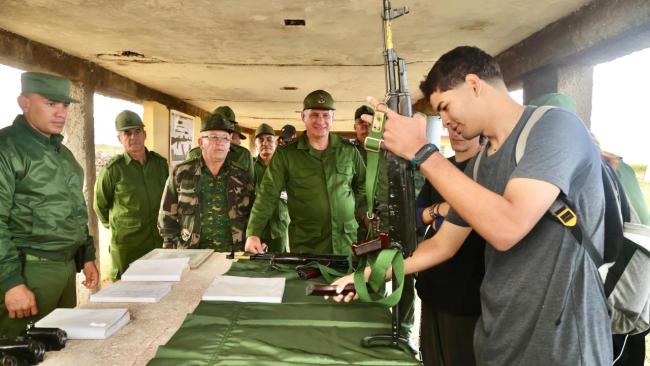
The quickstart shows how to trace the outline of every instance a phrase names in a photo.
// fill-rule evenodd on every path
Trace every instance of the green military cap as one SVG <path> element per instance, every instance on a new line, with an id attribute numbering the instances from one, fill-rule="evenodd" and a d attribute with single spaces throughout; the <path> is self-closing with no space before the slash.
<path id="1" fill-rule="evenodd" d="M 206 117 L 202 119 L 201 132 L 209 130 L 221 130 L 229 132 L 234 132 L 234 127 L 232 122 L 226 119 L 220 114 L 211 114 Z"/>
<path id="2" fill-rule="evenodd" d="M 33 93 L 38 94 L 48 99 L 56 102 L 71 103 L 78 103 L 79 101 L 70 97 L 70 91 L 71 83 L 69 80 L 62 77 L 52 75 L 38 72 L 24 72 L 21 76 L 22 93 Z"/>
<path id="3" fill-rule="evenodd" d="M 308 94 L 305 98 L 303 102 L 303 110 L 310 109 L 316 109 L 335 110 L 334 103 L 332 96 L 327 92 L 323 90 L 317 90 Z"/>
<path id="4" fill-rule="evenodd" d="M 220 106 L 213 111 L 213 114 L 217 114 L 221 115 L 227 120 L 233 123 L 237 123 L 235 114 L 233 110 L 228 106 Z"/>
<path id="5" fill-rule="evenodd" d="M 127 130 L 132 128 L 145 127 L 139 115 L 133 112 L 128 110 L 124 110 L 118 114 L 115 120 L 115 125 L 116 131 L 122 131 Z"/>
<path id="6" fill-rule="evenodd" d="M 263 123 L 257 127 L 254 137 L 256 138 L 260 135 L 264 134 L 275 135 L 275 132 L 273 128 L 269 125 L 265 123 Z"/>
<path id="7" fill-rule="evenodd" d="M 237 123 L 235 123 L 234 126 L 234 132 L 239 136 L 241 140 L 246 140 L 246 137 L 242 132 L 240 125 Z"/>
<path id="8" fill-rule="evenodd" d="M 358 119 L 364 114 L 374 115 L 375 113 L 375 111 L 373 109 L 366 105 L 362 105 L 362 106 L 358 108 L 355 112 L 355 120 Z"/>
<path id="9" fill-rule="evenodd" d="M 548 93 L 534 99 L 530 101 L 529 105 L 540 106 L 551 106 L 560 107 L 570 111 L 576 114 L 577 110 L 576 102 L 570 97 L 566 95 L 559 93 Z"/>

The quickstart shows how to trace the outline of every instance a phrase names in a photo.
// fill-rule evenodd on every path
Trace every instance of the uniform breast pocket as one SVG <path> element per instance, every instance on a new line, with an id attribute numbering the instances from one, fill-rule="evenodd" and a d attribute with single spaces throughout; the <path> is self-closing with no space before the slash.
<path id="1" fill-rule="evenodd" d="M 73 215 L 70 207 L 66 205 L 62 204 L 58 206 L 56 211 L 35 207 L 32 212 L 33 225 L 32 228 L 32 234 L 38 236 L 49 236 L 55 234 L 60 231 L 63 232 L 70 232 L 78 224 Z"/>
<path id="2" fill-rule="evenodd" d="M 336 165 L 336 181 L 337 185 L 341 185 L 345 186 L 350 187 L 353 175 L 353 168 L 351 164 L 346 164 L 340 163 Z"/>

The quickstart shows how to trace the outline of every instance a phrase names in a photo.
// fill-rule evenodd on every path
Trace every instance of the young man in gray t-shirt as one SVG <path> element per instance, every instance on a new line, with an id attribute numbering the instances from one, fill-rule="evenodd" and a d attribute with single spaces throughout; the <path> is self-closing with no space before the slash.
<path id="1" fill-rule="evenodd" d="M 565 110 L 557 109 L 547 112 L 531 131 L 523 158 L 515 164 L 514 149 L 521 130 L 533 111 L 533 107 L 522 107 L 510 98 L 497 63 L 492 57 L 478 48 L 462 46 L 450 51 L 438 60 L 420 87 L 434 109 L 439 112 L 444 124 L 468 139 L 484 134 L 489 141 L 478 171 L 478 184 L 452 166 L 440 153 L 416 154 L 427 144 L 423 118 L 409 119 L 387 109 L 385 104 L 371 102 L 376 109 L 387 112 L 388 119 L 384 136 L 385 148 L 408 160 L 419 156 L 420 170 L 453 208 L 436 236 L 421 243 L 412 256 L 405 261 L 405 273 L 414 273 L 439 264 L 454 255 L 473 228 L 486 240 L 485 275 L 481 288 L 482 315 L 477 324 L 474 337 L 476 361 L 480 365 L 604 365 L 612 363 L 610 323 L 602 285 L 597 269 L 587 254 L 566 229 L 545 214 L 559 194 L 564 194 L 574 207 L 587 235 L 602 253 L 604 203 L 599 155 L 586 129 L 577 116 Z M 351 279 L 347 277 L 336 282 L 339 289 Z M 354 298 L 351 294 L 334 298 L 348 301 Z M 472 160 L 466 170 L 470 176 L 474 165 Z"/>

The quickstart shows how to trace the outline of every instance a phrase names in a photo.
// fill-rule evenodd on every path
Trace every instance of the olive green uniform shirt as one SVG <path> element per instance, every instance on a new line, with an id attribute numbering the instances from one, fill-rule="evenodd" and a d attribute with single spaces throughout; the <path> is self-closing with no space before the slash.
<path id="1" fill-rule="evenodd" d="M 162 194 L 169 170 L 166 159 L 153 151 L 146 151 L 147 158 L 144 165 L 133 159 L 125 152 L 114 157 L 100 173 L 95 186 L 95 193 L 94 210 L 102 224 L 111 230 L 111 242 L 109 248 L 112 260 L 112 278 L 117 280 L 131 263 L 153 249 L 162 247 L 162 239 L 159 234 L 156 225 Z"/>
<path id="2" fill-rule="evenodd" d="M 24 283 L 19 252 L 53 260 L 67 260 L 73 258 L 75 253 L 80 246 L 85 246 L 85 261 L 95 260 L 95 249 L 87 228 L 88 214 L 83 192 L 83 171 L 69 149 L 62 145 L 63 136 L 56 134 L 48 138 L 31 127 L 22 115 L 18 115 L 11 126 L 0 129 L 0 293 Z"/>
<path id="3" fill-rule="evenodd" d="M 287 251 L 288 239 L 289 216 L 287 204 L 287 195 L 285 189 L 280 193 L 280 197 L 277 208 L 273 213 L 269 221 L 260 238 L 262 242 L 267 243 L 269 252 L 283 252 Z M 254 161 L 256 184 L 256 191 L 259 191 L 259 187 L 267 167 L 262 159 L 257 157 Z"/>
<path id="4" fill-rule="evenodd" d="M 281 191 L 286 188 L 288 209 L 291 221 L 289 227 L 289 244 L 292 252 L 331 253 L 345 255 L 351 253 L 350 244 L 356 241 L 358 225 L 355 214 L 360 215 L 365 211 L 365 166 L 359 152 L 347 141 L 330 132 L 328 147 L 322 151 L 314 150 L 309 143 L 306 134 L 302 134 L 296 141 L 277 149 L 263 177 L 251 215 L 247 231 L 248 236 L 261 236 L 278 205 Z"/>

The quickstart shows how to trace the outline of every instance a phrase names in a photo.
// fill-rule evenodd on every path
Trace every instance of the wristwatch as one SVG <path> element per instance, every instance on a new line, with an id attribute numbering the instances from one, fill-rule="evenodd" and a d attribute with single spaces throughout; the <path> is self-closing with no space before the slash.
<path id="1" fill-rule="evenodd" d="M 415 155 L 410 161 L 411 165 L 414 170 L 419 170 L 421 164 L 428 159 L 431 155 L 439 150 L 435 144 L 431 143 L 427 143 L 419 149 Z"/>

